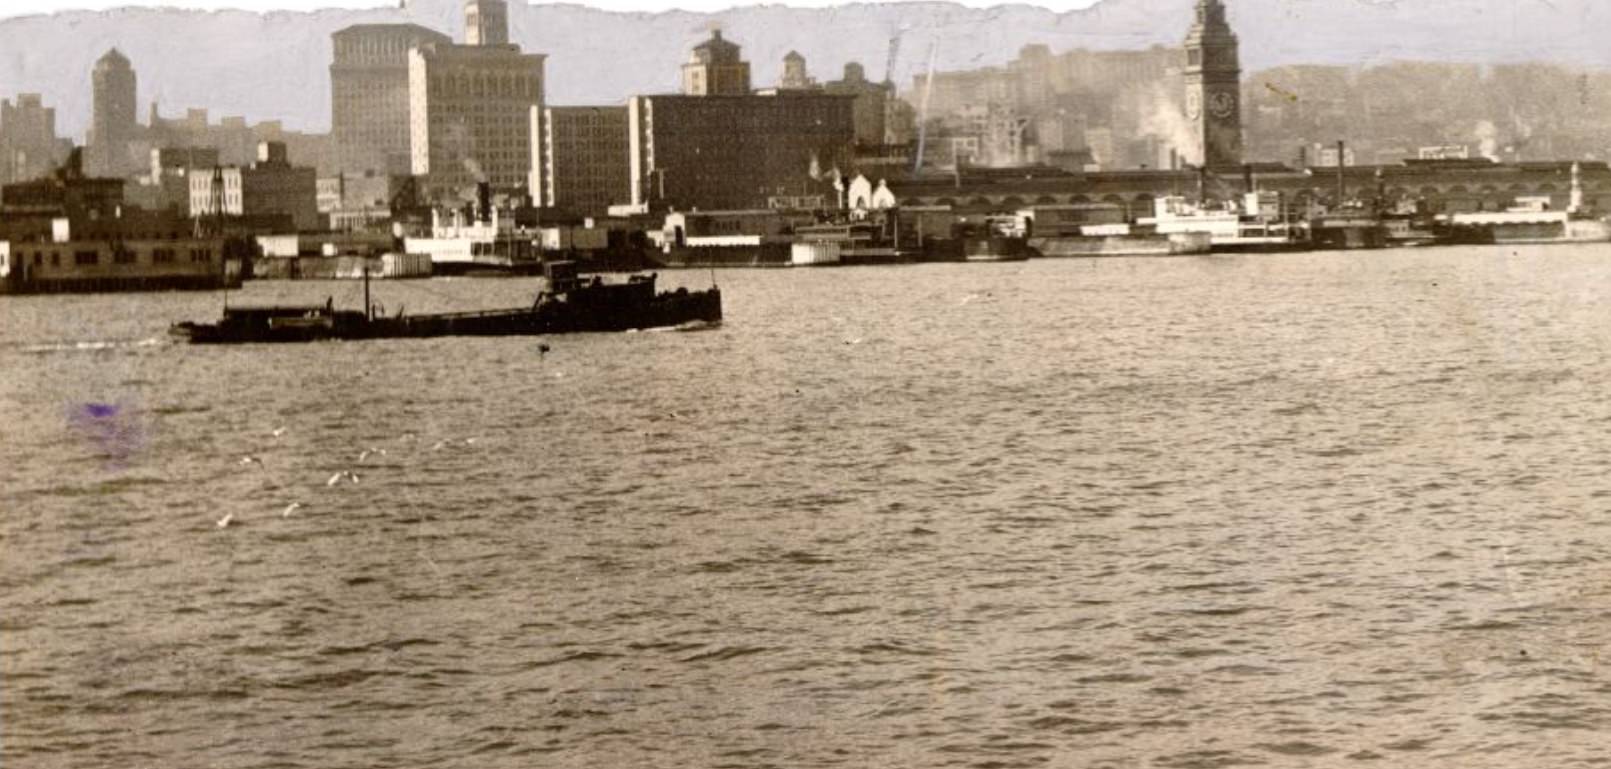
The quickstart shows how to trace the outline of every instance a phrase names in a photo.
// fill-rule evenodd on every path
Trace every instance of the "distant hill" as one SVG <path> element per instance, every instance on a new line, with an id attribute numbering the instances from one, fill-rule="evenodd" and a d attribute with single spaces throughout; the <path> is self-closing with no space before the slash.
<path id="1" fill-rule="evenodd" d="M 977 10 L 947 3 L 859 4 L 824 10 L 750 6 L 710 15 L 693 13 L 625 14 L 560 3 L 524 7 L 516 0 L 511 9 L 513 38 L 529 50 L 549 53 L 549 98 L 553 103 L 614 103 L 633 93 L 673 90 L 688 50 L 715 23 L 744 47 L 758 85 L 776 82 L 784 53 L 793 48 L 805 55 L 814 77 L 833 79 L 847 60 L 860 60 L 873 78 L 883 76 L 891 36 L 903 38 L 894 78 L 904 87 L 927 66 L 931 44 L 941 69 L 963 69 L 1005 63 L 1027 43 L 1046 43 L 1056 50 L 1075 48 L 1116 49 L 1179 44 L 1189 24 L 1194 0 L 1107 0 L 1089 9 L 1060 13 L 1021 4 Z M 61 132 L 81 137 L 89 116 L 89 68 L 106 49 L 116 45 L 130 57 L 139 73 L 142 118 L 149 102 L 159 100 L 168 116 L 193 106 L 256 120 L 281 118 L 292 129 L 327 130 L 329 122 L 329 34 L 349 24 L 412 21 L 461 37 L 460 0 L 410 0 L 400 9 L 263 14 L 145 9 L 0 19 L 0 97 L 38 90 L 58 109 Z M 1598 36 L 1611 27 L 1611 4 L 1595 0 L 1355 0 L 1230 0 L 1231 19 L 1242 39 L 1244 66 L 1248 71 L 1297 63 L 1345 64 L 1400 59 L 1494 62 L 1537 60 L 1597 68 L 1611 65 L 1611 49 Z"/>

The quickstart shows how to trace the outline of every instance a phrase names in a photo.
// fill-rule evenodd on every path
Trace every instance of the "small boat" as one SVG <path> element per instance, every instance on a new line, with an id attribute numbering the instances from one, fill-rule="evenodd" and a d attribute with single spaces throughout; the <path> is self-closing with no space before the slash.
<path id="1" fill-rule="evenodd" d="M 621 283 L 604 283 L 599 277 L 587 282 L 578 279 L 574 262 L 550 262 L 546 267 L 548 287 L 530 307 L 458 313 L 377 317 L 370 308 L 363 311 L 338 310 L 332 305 L 245 307 L 226 308 L 219 323 L 180 322 L 170 327 L 170 335 L 195 344 L 282 343 L 294 342 L 459 336 L 507 336 L 591 332 L 606 332 L 675 327 L 694 322 L 719 323 L 722 317 L 720 290 L 715 287 L 702 291 L 656 292 L 655 275 L 636 275 Z M 365 281 L 366 309 L 371 307 Z"/>

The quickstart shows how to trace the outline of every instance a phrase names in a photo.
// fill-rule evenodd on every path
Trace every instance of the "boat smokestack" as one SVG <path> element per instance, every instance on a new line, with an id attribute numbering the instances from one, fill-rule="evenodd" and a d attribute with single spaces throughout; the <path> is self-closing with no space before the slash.
<path id="1" fill-rule="evenodd" d="M 1345 172 L 1346 142 L 1342 140 L 1338 140 L 1337 145 L 1337 205 L 1340 207 L 1346 199 L 1346 183 Z"/>
<path id="2" fill-rule="evenodd" d="M 477 197 L 477 214 L 479 222 L 487 223 L 492 221 L 492 199 L 490 182 L 482 181 L 477 183 L 476 191 Z"/>
<path id="3" fill-rule="evenodd" d="M 1253 167 L 1251 163 L 1244 163 L 1243 168 L 1245 191 L 1249 193 L 1255 192 Z"/>

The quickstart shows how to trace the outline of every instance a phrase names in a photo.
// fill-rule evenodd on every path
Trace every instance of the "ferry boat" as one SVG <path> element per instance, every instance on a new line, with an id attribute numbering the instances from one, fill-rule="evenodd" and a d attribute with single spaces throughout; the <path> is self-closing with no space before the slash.
<path id="1" fill-rule="evenodd" d="M 1160 234 L 1193 233 L 1206 233 L 1211 237 L 1212 251 L 1225 253 L 1280 252 L 1303 250 L 1308 247 L 1301 230 L 1269 210 L 1266 200 L 1267 193 L 1254 192 L 1246 196 L 1246 209 L 1254 213 L 1244 214 L 1234 208 L 1210 209 L 1194 206 L 1178 195 L 1155 198 L 1155 216 L 1137 219 L 1137 224 Z"/>
<path id="2" fill-rule="evenodd" d="M 227 307 L 219 323 L 180 322 L 170 327 L 170 335 L 194 344 L 276 343 L 455 336 L 507 336 L 614 331 L 674 327 L 697 322 L 714 325 L 723 319 L 720 288 L 691 292 L 685 289 L 657 293 L 654 274 L 634 276 L 624 283 L 603 283 L 599 277 L 585 283 L 578 278 L 574 262 L 550 262 L 546 269 L 548 287 L 530 307 L 446 314 L 377 316 L 369 300 L 366 280 L 364 311 L 336 310 L 332 301 L 310 306 Z"/>
<path id="3" fill-rule="evenodd" d="M 543 262 L 536 234 L 519 228 L 494 205 L 488 185 L 482 183 L 477 186 L 477 202 L 472 210 L 453 209 L 444 217 L 443 212 L 433 208 L 431 230 L 428 236 L 404 238 L 404 253 L 423 254 L 430 256 L 431 272 L 436 275 L 542 275 Z"/>
<path id="4" fill-rule="evenodd" d="M 1079 257 L 1170 256 L 1206 254 L 1211 251 L 1211 237 L 1208 233 L 1190 232 L 1160 234 L 1152 229 L 1131 224 L 1126 208 L 1113 202 L 1039 205 L 1020 210 L 1017 215 L 1026 222 L 1029 246 L 1036 255 L 1056 258 Z"/>
<path id="5" fill-rule="evenodd" d="M 1504 245 L 1592 243 L 1611 242 L 1611 222 L 1589 215 L 1585 202 L 1581 164 L 1574 163 L 1571 168 L 1570 196 L 1565 210 L 1552 209 L 1552 198 L 1547 195 L 1519 197 L 1505 211 L 1454 213 L 1438 217 L 1436 228 L 1443 241 L 1458 244 L 1495 244 Z"/>
<path id="6" fill-rule="evenodd" d="M 886 212 L 876 221 L 831 222 L 813 225 L 804 225 L 795 227 L 791 253 L 791 265 L 796 266 L 873 265 L 915 262 L 916 252 L 901 248 L 898 228 L 900 223 Z"/>
<path id="7" fill-rule="evenodd" d="M 1574 216 L 1569 211 L 1553 211 L 1542 208 L 1517 207 L 1503 212 L 1456 213 L 1439 217 L 1437 229 L 1445 242 L 1472 245 L 1521 245 L 1581 243 L 1598 243 L 1611 241 L 1611 226 L 1605 220 Z"/>
<path id="8" fill-rule="evenodd" d="M 1083 225 L 1077 234 L 1032 237 L 1028 244 L 1038 255 L 1046 257 L 1182 256 L 1208 254 L 1212 249 L 1211 234 L 1199 232 L 1184 232 L 1163 234 L 1145 231 L 1127 224 Z"/>
<path id="9" fill-rule="evenodd" d="M 658 265 L 670 268 L 753 267 L 788 267 L 793 263 L 792 238 L 788 233 L 792 226 L 791 217 L 780 211 L 767 210 L 737 210 L 672 212 L 667 214 L 662 230 L 658 234 L 662 248 L 650 258 Z"/>

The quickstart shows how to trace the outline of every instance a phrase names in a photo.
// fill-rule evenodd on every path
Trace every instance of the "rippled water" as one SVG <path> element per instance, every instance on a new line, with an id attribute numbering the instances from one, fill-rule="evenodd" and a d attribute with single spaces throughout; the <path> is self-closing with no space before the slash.
<path id="1" fill-rule="evenodd" d="M 217 296 L 187 294 L 0 298 L 0 762 L 9 767 L 824 767 L 1583 766 L 1607 760 L 1611 680 L 1600 656 L 1611 636 L 1611 454 L 1611 248 L 1589 247 L 721 272 L 729 322 L 714 332 L 560 336 L 543 356 L 532 339 L 439 340 L 192 349 L 162 339 L 168 321 L 215 317 Z M 440 280 L 376 285 L 377 299 L 418 311 L 525 303 L 534 283 Z M 249 286 L 244 301 L 352 295 L 349 284 L 267 283 Z M 670 280 L 702 288 L 708 273 L 675 273 Z"/>

